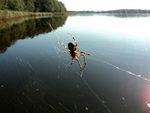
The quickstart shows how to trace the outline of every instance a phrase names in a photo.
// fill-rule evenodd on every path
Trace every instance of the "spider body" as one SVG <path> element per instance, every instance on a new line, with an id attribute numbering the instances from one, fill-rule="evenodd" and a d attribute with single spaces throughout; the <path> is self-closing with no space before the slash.
<path id="1" fill-rule="evenodd" d="M 77 42 L 73 36 L 73 42 L 69 42 L 68 45 L 68 50 L 70 54 L 70 55 L 72 58 L 71 66 L 76 60 L 78 63 L 81 71 L 82 70 L 85 68 L 86 62 L 86 56 L 89 55 L 91 55 L 87 53 L 79 50 L 79 48 L 77 46 Z M 82 56 L 84 61 L 82 65 L 80 62 L 80 59 L 79 61 L 80 56 Z"/>

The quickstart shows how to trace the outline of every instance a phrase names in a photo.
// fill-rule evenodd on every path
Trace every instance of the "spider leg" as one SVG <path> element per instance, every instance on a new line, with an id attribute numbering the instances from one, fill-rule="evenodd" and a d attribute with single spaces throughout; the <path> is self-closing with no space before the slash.
<path id="1" fill-rule="evenodd" d="M 70 64 L 70 67 L 73 63 L 74 65 L 75 60 L 73 57 L 72 60 Z"/>
<path id="2" fill-rule="evenodd" d="M 90 54 L 86 52 L 81 51 L 80 53 L 85 55 L 86 57 L 86 55 L 89 56 L 90 56 Z"/>
<path id="3" fill-rule="evenodd" d="M 88 64 L 87 63 L 86 56 L 85 52 L 81 52 L 80 55 L 81 56 L 82 56 L 84 61 L 84 65 Z"/>
<path id="4" fill-rule="evenodd" d="M 83 68 L 83 67 L 80 62 L 77 56 L 75 59 L 79 65 L 80 69 L 80 72 Z"/>
<path id="5" fill-rule="evenodd" d="M 83 75 L 84 70 L 86 65 L 86 60 L 84 59 L 84 63 L 82 64 L 81 64 L 79 59 L 77 57 L 76 60 L 78 62 L 80 69 L 80 77 L 84 76 Z M 86 57 L 82 57 L 84 58 L 85 58 Z"/>

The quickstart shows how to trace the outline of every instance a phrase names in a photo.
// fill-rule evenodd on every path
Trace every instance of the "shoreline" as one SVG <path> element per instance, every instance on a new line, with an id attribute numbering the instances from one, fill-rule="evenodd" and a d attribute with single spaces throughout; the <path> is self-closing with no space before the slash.
<path id="1" fill-rule="evenodd" d="M 33 19 L 46 18 L 51 18 L 55 16 L 66 16 L 68 15 L 67 12 L 63 13 L 58 13 L 60 12 L 54 13 L 50 12 L 46 13 L 42 12 L 35 13 L 37 12 L 29 12 L 13 11 L 6 10 L 4 11 L 0 10 L 0 30 L 13 25 L 16 24 L 18 24 L 23 22 L 27 20 Z"/>
<path id="2" fill-rule="evenodd" d="M 0 22 L 12 19 L 15 19 L 27 17 L 52 17 L 56 15 L 67 15 L 67 12 L 62 12 L 64 13 L 58 12 L 53 12 L 55 13 L 51 12 L 31 12 L 17 11 L 4 10 L 0 10 Z"/>

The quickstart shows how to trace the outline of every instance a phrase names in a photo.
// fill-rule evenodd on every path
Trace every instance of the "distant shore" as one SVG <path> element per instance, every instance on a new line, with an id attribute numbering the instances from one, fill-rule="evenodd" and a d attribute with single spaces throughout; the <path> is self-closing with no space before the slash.
<path id="1" fill-rule="evenodd" d="M 70 16 L 71 15 L 80 14 L 99 14 L 112 13 L 119 13 L 126 14 L 124 13 L 133 14 L 137 13 L 142 14 L 150 14 L 150 10 L 136 9 L 117 9 L 119 10 L 114 10 L 100 11 L 69 11 Z"/>
<path id="2" fill-rule="evenodd" d="M 139 13 L 137 14 L 150 14 L 150 10 L 134 9 L 117 9 L 119 10 L 115 10 L 101 11 L 74 11 L 58 12 L 32 12 L 18 11 L 4 10 L 0 10 L 0 22 L 1 22 L 12 19 L 16 19 L 26 17 L 51 17 L 55 15 L 76 15 L 80 14 L 83 15 L 88 14 L 86 15 L 92 14 L 90 15 L 97 14 L 118 14 L 116 15 L 121 14 L 121 15 L 125 14 L 129 14 L 130 15 Z"/>

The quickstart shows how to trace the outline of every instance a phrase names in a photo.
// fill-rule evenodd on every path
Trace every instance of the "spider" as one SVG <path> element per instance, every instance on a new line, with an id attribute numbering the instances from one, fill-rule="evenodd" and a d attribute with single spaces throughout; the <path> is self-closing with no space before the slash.
<path id="1" fill-rule="evenodd" d="M 73 37 L 73 41 L 68 43 L 68 48 L 66 45 L 65 47 L 68 51 L 69 52 L 71 57 L 72 57 L 72 60 L 70 65 L 71 67 L 72 63 L 73 65 L 76 60 L 79 65 L 80 69 L 80 71 L 84 70 L 85 67 L 87 63 L 86 58 L 86 56 L 90 56 L 90 54 L 86 52 L 80 51 L 78 47 L 77 46 L 77 42 L 73 36 L 72 39 Z M 81 57 L 83 57 L 84 62 L 83 63 L 82 65 L 79 59 Z"/>

